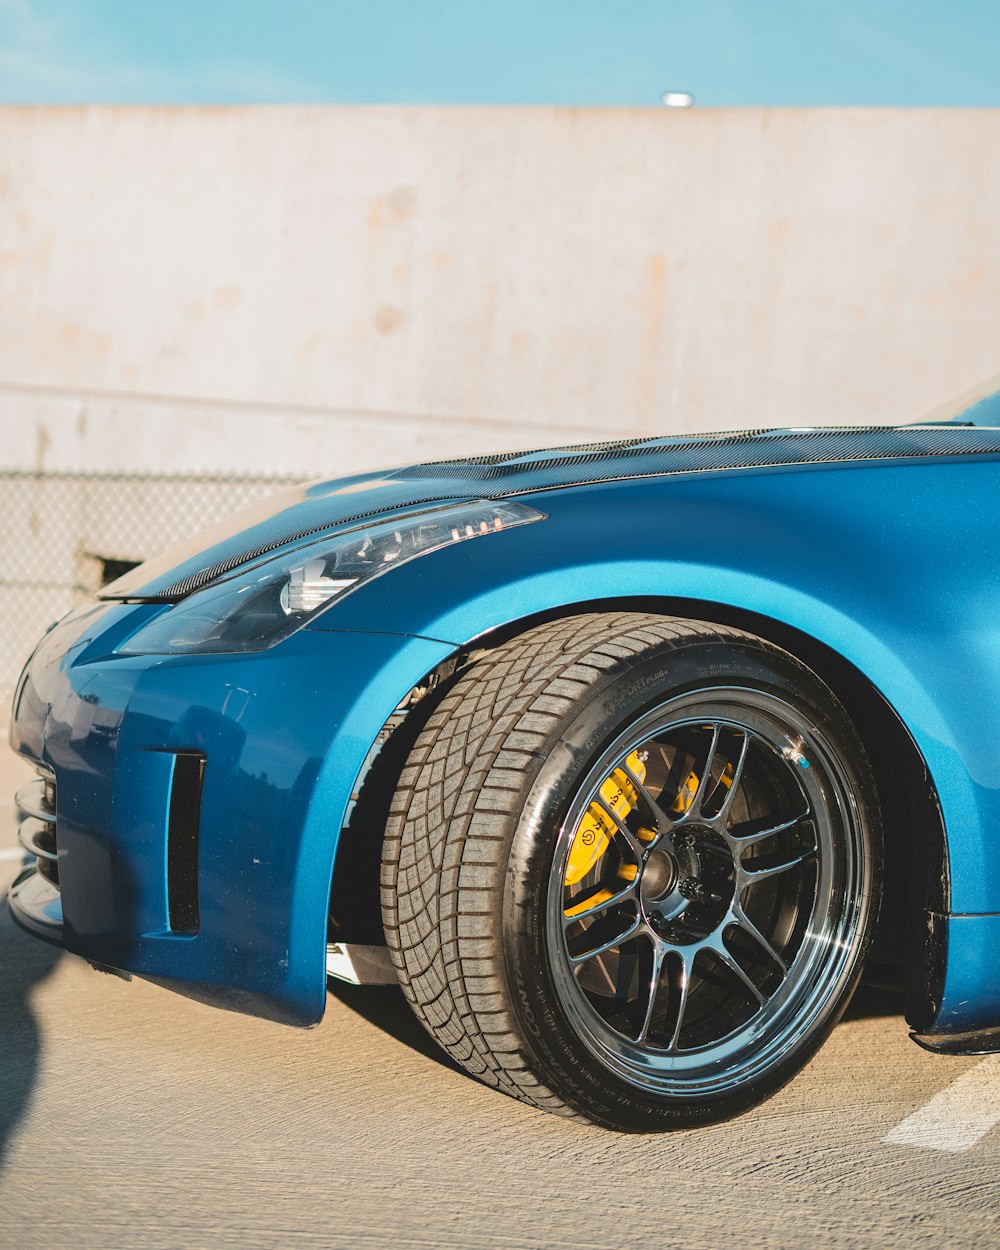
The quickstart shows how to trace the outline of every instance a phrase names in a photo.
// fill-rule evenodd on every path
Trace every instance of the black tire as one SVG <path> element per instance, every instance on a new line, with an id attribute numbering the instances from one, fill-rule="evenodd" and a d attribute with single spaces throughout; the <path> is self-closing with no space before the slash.
<path id="1" fill-rule="evenodd" d="M 709 624 L 633 613 L 582 615 L 539 626 L 493 650 L 457 677 L 426 722 L 400 776 L 386 828 L 380 884 L 385 934 L 404 992 L 427 1030 L 468 1073 L 529 1104 L 617 1129 L 644 1131 L 686 1126 L 732 1116 L 771 1095 L 815 1054 L 851 998 L 872 936 L 881 888 L 881 829 L 872 775 L 853 725 L 830 690 L 795 658 L 753 635 Z"/>

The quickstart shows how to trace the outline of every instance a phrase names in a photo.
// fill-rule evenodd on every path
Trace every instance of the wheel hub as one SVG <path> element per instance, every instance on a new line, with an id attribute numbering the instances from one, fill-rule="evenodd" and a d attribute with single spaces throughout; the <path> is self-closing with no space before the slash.
<path id="1" fill-rule="evenodd" d="M 689 829 L 677 830 L 669 845 L 664 842 L 648 853 L 641 871 L 639 895 L 642 912 L 647 924 L 662 940 L 683 945 L 702 940 L 721 926 L 728 916 L 735 889 L 736 867 L 732 851 L 723 837 L 707 825 L 696 825 Z"/>
<path id="2" fill-rule="evenodd" d="M 658 849 L 650 852 L 643 867 L 640 884 L 640 892 L 644 902 L 654 907 L 668 897 L 677 887 L 680 876 L 680 868 L 676 856 L 668 849 Z"/>

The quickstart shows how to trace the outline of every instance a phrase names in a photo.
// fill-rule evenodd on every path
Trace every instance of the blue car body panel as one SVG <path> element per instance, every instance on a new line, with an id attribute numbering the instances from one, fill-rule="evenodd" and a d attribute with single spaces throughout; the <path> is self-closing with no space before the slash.
<path id="1" fill-rule="evenodd" d="M 613 602 L 691 601 L 771 619 L 821 642 L 858 668 L 894 709 L 924 759 L 943 811 L 950 873 L 946 964 L 939 1027 L 957 1031 L 1000 1026 L 1000 982 L 994 963 L 1000 923 L 1000 561 L 996 542 L 1000 492 L 1000 431 L 936 427 L 928 430 L 829 431 L 664 441 L 404 469 L 291 491 L 235 531 L 140 567 L 110 591 L 141 602 L 113 602 L 72 615 L 45 638 L 30 663 L 15 703 L 12 744 L 53 771 L 57 781 L 64 946 L 98 962 L 162 981 L 211 1002 L 302 1024 L 318 1020 L 323 1008 L 327 904 L 339 833 L 359 775 L 385 721 L 404 696 L 435 666 L 494 632 L 540 615 Z M 114 647 L 169 602 L 272 552 L 370 517 L 432 505 L 439 500 L 512 497 L 546 513 L 546 521 L 435 551 L 363 586 L 268 650 L 236 655 L 122 656 Z M 166 925 L 165 821 L 172 751 L 201 750 L 206 759 L 201 828 L 201 926 L 197 936 L 174 934 Z"/>
<path id="2" fill-rule="evenodd" d="M 114 607 L 74 613 L 46 636 L 21 683 L 14 710 L 13 748 L 51 769 L 56 778 L 63 927 L 60 944 L 94 962 L 167 983 L 205 1001 L 298 1025 L 320 1019 L 325 997 L 325 947 L 332 860 L 352 788 L 375 736 L 414 680 L 452 652 L 442 643 L 383 634 L 316 635 L 303 630 L 275 652 L 244 656 L 140 657 L 109 656 L 108 649 L 150 613 L 148 607 Z M 171 932 L 167 915 L 166 821 L 171 768 L 177 752 L 194 750 L 206 756 L 199 843 L 201 925 L 196 936 Z M 86 643 L 65 649 L 82 627 Z"/>
<path id="3" fill-rule="evenodd" d="M 508 534 L 488 562 L 475 543 L 442 552 L 432 561 L 418 561 L 363 589 L 312 625 L 359 629 L 362 621 L 391 619 L 407 631 L 459 642 L 548 608 L 619 596 L 695 599 L 750 611 L 792 626 L 833 648 L 868 677 L 899 715 L 925 756 L 945 813 L 952 867 L 952 908 L 961 913 L 1000 911 L 1000 859 L 990 855 L 1000 827 L 1000 617 L 997 612 L 1000 560 L 995 534 L 1000 468 L 997 464 L 912 464 L 892 469 L 840 468 L 668 483 L 660 495 L 646 484 L 618 483 L 532 497 L 550 516 L 542 544 L 535 526 Z M 592 517 L 613 518 L 613 525 L 592 525 Z M 926 499 L 948 501 L 945 507 L 926 508 Z"/>

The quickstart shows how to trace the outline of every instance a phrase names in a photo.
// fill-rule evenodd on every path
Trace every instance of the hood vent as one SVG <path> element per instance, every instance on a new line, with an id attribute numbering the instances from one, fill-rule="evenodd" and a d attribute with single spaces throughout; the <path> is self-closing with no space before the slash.
<path id="1" fill-rule="evenodd" d="M 875 426 L 793 430 L 747 431 L 737 433 L 585 445 L 511 456 L 480 457 L 424 464 L 397 471 L 393 476 L 399 480 L 459 478 L 471 482 L 510 482 L 530 476 L 532 490 L 654 476 L 804 465 L 1000 453 L 1000 429 L 960 427 L 885 427 Z M 592 466 L 593 472 L 585 476 L 566 472 Z"/>

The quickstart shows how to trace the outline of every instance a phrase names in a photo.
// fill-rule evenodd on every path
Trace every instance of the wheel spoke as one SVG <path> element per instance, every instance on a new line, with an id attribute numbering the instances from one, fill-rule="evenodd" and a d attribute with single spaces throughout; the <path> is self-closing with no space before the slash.
<path id="1" fill-rule="evenodd" d="M 664 943 L 657 941 L 653 947 L 653 960 L 650 974 L 648 999 L 642 1027 L 636 1041 L 640 1045 L 646 1042 L 658 996 L 658 991 L 666 954 L 670 948 Z"/>
<path id="2" fill-rule="evenodd" d="M 717 723 L 712 730 L 712 734 L 702 772 L 697 784 L 697 788 L 690 804 L 685 813 L 685 820 L 697 819 L 701 817 L 703 806 L 715 761 L 720 739 L 720 728 Z"/>
<path id="3" fill-rule="evenodd" d="M 669 1052 L 679 1050 L 679 1041 L 683 1026 L 687 1006 L 694 961 L 694 956 L 689 960 L 682 950 L 674 951 L 680 962 L 679 997 L 675 1022 L 667 1048 Z"/>
<path id="4" fill-rule="evenodd" d="M 751 828 L 748 832 L 740 833 L 741 825 L 727 831 L 729 838 L 738 844 L 738 849 L 742 851 L 753 847 L 769 838 L 794 829 L 811 815 L 811 810 L 807 810 L 788 820 L 762 828 Z M 755 824 L 760 822 L 751 822 Z"/>
<path id="5" fill-rule="evenodd" d="M 741 746 L 736 760 L 732 761 L 733 769 L 733 776 L 717 813 L 713 815 L 712 820 L 718 822 L 718 827 L 725 829 L 740 785 L 750 746 L 750 737 L 748 733 L 743 733 Z"/>
<path id="6" fill-rule="evenodd" d="M 564 923 L 567 927 L 576 922 L 594 917 L 614 906 L 635 898 L 637 883 L 632 881 L 625 889 L 602 898 L 599 895 L 607 891 L 600 891 L 595 895 L 590 896 L 592 900 L 580 910 L 576 910 L 579 904 L 574 904 L 568 909 L 564 910 Z"/>
<path id="7" fill-rule="evenodd" d="M 626 842 L 637 861 L 637 865 L 641 866 L 647 848 L 629 828 L 625 822 L 605 799 L 599 791 L 595 796 L 594 801 L 612 821 L 616 827 L 618 832 Z M 632 778 L 632 773 L 627 774 Z"/>
<path id="8" fill-rule="evenodd" d="M 741 862 L 738 869 L 738 883 L 739 887 L 756 884 L 760 880 L 768 879 L 787 872 L 803 864 L 816 856 L 817 848 L 813 846 L 792 855 L 781 861 L 757 868 L 750 868 Z"/>
<path id="9" fill-rule="evenodd" d="M 737 927 L 753 939 L 756 943 L 781 970 L 783 978 L 788 973 L 788 965 L 770 942 L 747 915 L 738 901 L 734 901 L 733 908 L 733 914 Z"/>
<path id="10" fill-rule="evenodd" d="M 608 951 L 624 943 L 634 936 L 643 925 L 642 917 L 639 914 L 626 930 L 597 946 L 578 955 L 569 955 L 570 965 L 577 966 Z"/>
<path id="11" fill-rule="evenodd" d="M 767 1000 L 764 994 L 745 971 L 725 945 L 720 936 L 717 942 L 713 942 L 709 947 L 714 955 L 732 971 L 758 1002 L 762 1007 Z"/>
<path id="12" fill-rule="evenodd" d="M 658 837 L 671 832 L 675 823 L 644 784 L 628 766 L 626 762 L 620 766 L 626 774 L 630 782 L 645 801 L 656 824 Z"/>
<path id="13" fill-rule="evenodd" d="M 633 942 L 620 951 L 616 960 L 615 976 L 613 982 L 606 970 L 604 957 L 599 957 L 597 963 L 611 985 L 615 999 L 623 1004 L 628 1001 L 629 993 L 639 960 L 638 942 Z"/>

